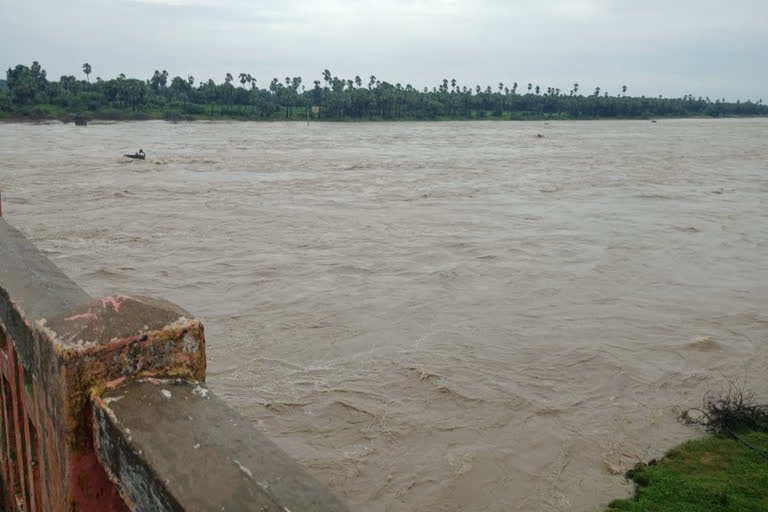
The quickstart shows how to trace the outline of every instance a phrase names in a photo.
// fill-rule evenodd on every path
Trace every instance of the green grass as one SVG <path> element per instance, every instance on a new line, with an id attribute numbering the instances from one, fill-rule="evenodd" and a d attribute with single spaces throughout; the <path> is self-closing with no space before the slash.
<path id="1" fill-rule="evenodd" d="M 650 465 L 639 465 L 626 475 L 636 483 L 636 496 L 625 500 L 616 500 L 610 503 L 607 511 L 638 512 L 752 512 L 768 511 L 768 461 L 734 439 L 717 436 L 682 444 L 668 452 L 664 459 Z M 768 452 L 768 432 L 747 431 L 739 435 L 758 449 Z"/>

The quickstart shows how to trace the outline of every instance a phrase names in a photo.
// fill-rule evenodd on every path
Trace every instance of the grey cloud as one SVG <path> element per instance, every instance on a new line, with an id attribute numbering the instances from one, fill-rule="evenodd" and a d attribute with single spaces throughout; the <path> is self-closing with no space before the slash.
<path id="1" fill-rule="evenodd" d="M 326 68 L 343 77 L 375 75 L 391 81 L 431 87 L 444 78 L 457 78 L 461 84 L 533 83 L 568 90 L 573 82 L 580 82 L 584 91 L 597 85 L 614 92 L 625 82 L 635 94 L 674 96 L 689 93 L 736 99 L 768 97 L 765 85 L 768 74 L 761 65 L 768 42 L 764 20 L 768 18 L 768 3 L 752 0 L 735 0 L 730 2 L 696 1 L 555 0 L 535 2 L 528 0 L 285 0 L 281 1 L 203 0 L 27 0 L 23 2 L 0 0 L 0 65 L 6 67 L 38 59 L 54 78 L 62 74 L 79 74 L 81 63 L 91 62 L 95 75 L 110 77 L 122 72 L 132 76 L 149 77 L 154 69 L 167 69 L 169 73 L 221 80 L 226 72 L 251 72 L 263 87 L 274 76 L 301 75 L 308 84 Z"/>

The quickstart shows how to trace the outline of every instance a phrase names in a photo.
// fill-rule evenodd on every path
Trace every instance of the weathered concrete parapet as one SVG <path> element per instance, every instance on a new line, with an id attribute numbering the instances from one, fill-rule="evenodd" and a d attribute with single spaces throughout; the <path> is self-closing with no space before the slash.
<path id="1" fill-rule="evenodd" d="M 61 314 L 50 319 L 40 319 L 35 322 L 35 327 L 53 348 L 55 354 L 68 372 L 64 376 L 66 380 L 76 374 L 79 386 L 95 394 L 109 381 L 138 376 L 153 376 L 157 375 L 204 380 L 206 367 L 204 330 L 202 324 L 181 308 L 165 300 L 138 296 L 117 295 L 102 298 L 81 306 L 69 313 Z"/>
<path id="2" fill-rule="evenodd" d="M 120 294 L 94 300 L 38 251 L 23 235 L 0 218 L 0 501 L 0 510 L 58 512 L 198 511 L 333 512 L 346 510 L 343 504 L 285 454 L 204 387 L 206 365 L 204 328 L 188 312 L 165 300 Z"/>
<path id="3" fill-rule="evenodd" d="M 27 468 L 41 464 L 36 483 L 24 485 L 24 475 L 12 480 L 18 494 L 31 496 L 25 510 L 33 509 L 49 511 L 90 510 L 125 511 L 126 505 L 97 459 L 94 451 L 90 402 L 93 397 L 122 382 L 141 377 L 183 377 L 201 381 L 205 378 L 205 338 L 202 324 L 182 309 L 164 300 L 119 295 L 97 299 L 65 313 L 54 314 L 50 319 L 40 318 L 30 322 L 21 308 L 9 297 L 2 325 L 14 327 L 6 330 L 16 334 L 9 337 L 13 353 L 18 355 L 18 364 L 12 367 L 22 378 L 4 366 L 7 381 L 28 384 L 9 386 L 8 392 L 18 404 L 27 411 L 28 421 L 19 420 L 12 414 L 6 414 L 16 430 L 25 430 L 30 442 L 39 446 L 30 447 L 29 452 L 39 454 L 36 461 L 30 457 Z M 25 451 L 23 435 L 16 453 Z M 5 473 L 20 473 L 16 467 Z"/>
<path id="4" fill-rule="evenodd" d="M 207 389 L 203 384 L 179 380 L 148 379 L 125 384 L 109 391 L 94 401 L 94 426 L 97 452 L 102 463 L 134 510 L 164 512 L 168 511 L 307 512 L 344 512 L 347 508 L 325 488 L 315 481 L 280 449 Z"/>
<path id="5" fill-rule="evenodd" d="M 79 407 L 72 407 L 67 398 L 67 390 L 73 389 L 74 382 L 64 380 L 66 363 L 56 350 L 52 335 L 35 328 L 35 319 L 53 318 L 91 301 L 91 297 L 65 275 L 16 230 L 0 218 L 0 371 L 2 375 L 0 429 L 3 440 L 0 458 L 4 505 L 7 510 L 42 511 L 100 510 L 123 511 L 127 508 L 95 457 L 86 421 L 91 409 L 85 406 L 89 390 L 80 390 L 78 397 Z M 74 417 L 81 415 L 79 423 Z"/>
<path id="6" fill-rule="evenodd" d="M 67 492 L 63 495 L 51 488 L 51 497 L 60 496 L 63 502 L 75 504 L 84 509 L 91 506 L 91 500 L 100 495 L 100 489 L 94 486 L 109 487 L 106 479 L 93 481 L 93 475 L 99 465 L 93 449 L 90 401 L 105 389 L 127 380 L 145 376 L 183 377 L 199 380 L 205 379 L 205 342 L 202 324 L 182 309 L 166 301 L 152 298 L 119 295 L 101 298 L 49 319 L 39 319 L 34 322 L 40 355 L 35 368 L 45 388 L 45 416 L 49 427 L 58 437 L 55 449 L 61 460 L 66 460 L 60 480 Z"/>

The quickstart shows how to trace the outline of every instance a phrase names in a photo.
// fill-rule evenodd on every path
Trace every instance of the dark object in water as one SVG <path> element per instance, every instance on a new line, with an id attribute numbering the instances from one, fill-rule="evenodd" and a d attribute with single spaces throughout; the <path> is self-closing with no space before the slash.
<path id="1" fill-rule="evenodd" d="M 74 120 L 74 124 L 77 126 L 87 126 L 87 118 L 77 115 L 79 116 L 75 116 Z"/>
<path id="2" fill-rule="evenodd" d="M 537 138 L 544 138 L 544 136 L 543 135 L 539 133 L 539 134 L 536 135 Z"/>
<path id="3" fill-rule="evenodd" d="M 146 155 L 145 154 L 142 148 L 139 151 L 132 155 L 130 154 L 125 154 L 124 156 L 129 158 L 136 159 L 144 160 Z"/>

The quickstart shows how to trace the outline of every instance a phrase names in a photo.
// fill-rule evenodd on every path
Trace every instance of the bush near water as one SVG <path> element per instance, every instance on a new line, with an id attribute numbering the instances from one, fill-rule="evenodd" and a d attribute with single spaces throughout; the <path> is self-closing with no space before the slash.
<path id="1" fill-rule="evenodd" d="M 615 500 L 609 505 L 608 512 L 768 512 L 768 404 L 758 403 L 753 393 L 732 382 L 727 392 L 720 395 L 706 394 L 700 408 L 686 409 L 680 416 L 685 424 L 702 427 L 712 434 L 711 438 L 689 442 L 670 450 L 661 461 L 637 465 L 625 475 L 635 483 L 635 494 L 631 499 Z"/>

